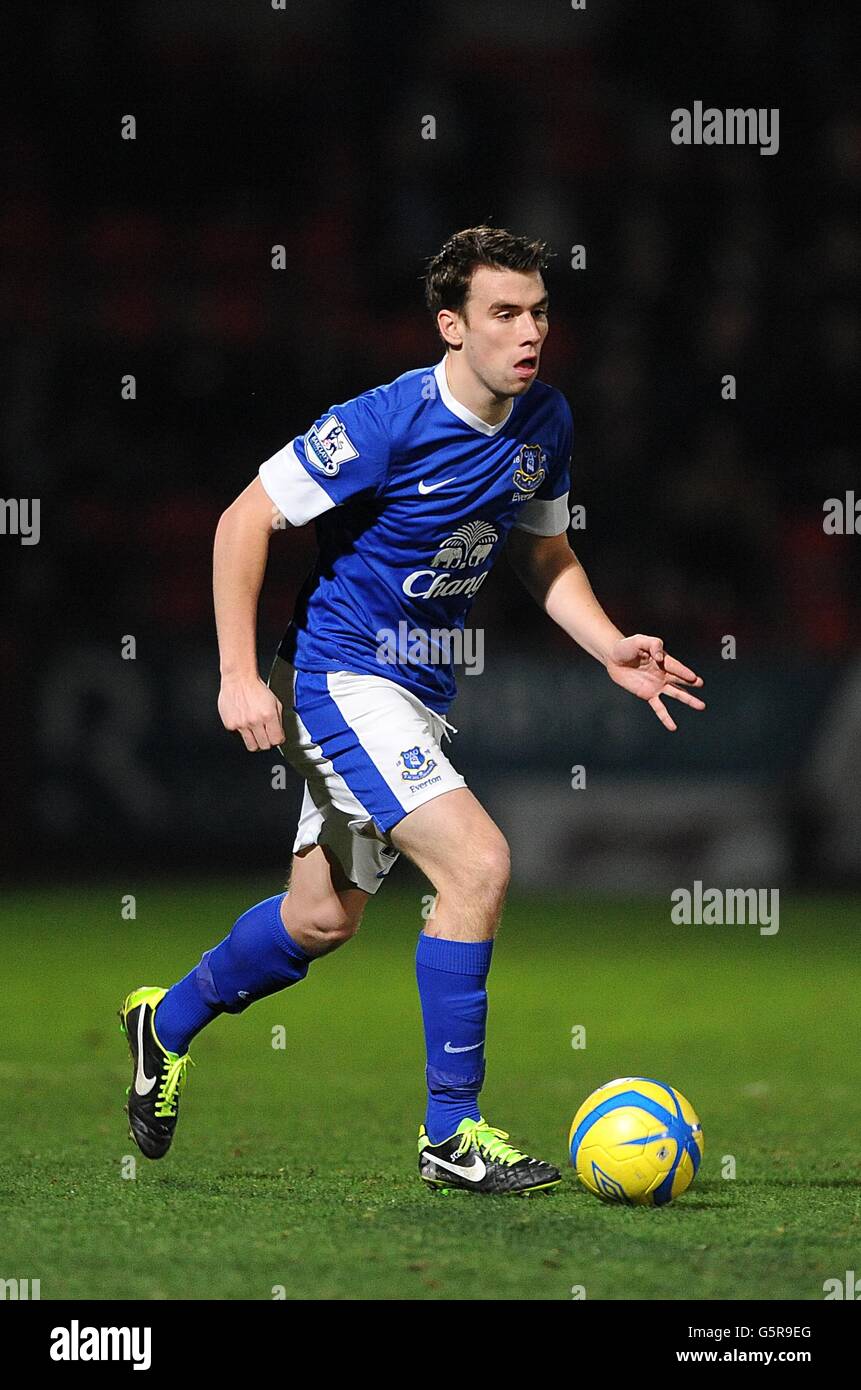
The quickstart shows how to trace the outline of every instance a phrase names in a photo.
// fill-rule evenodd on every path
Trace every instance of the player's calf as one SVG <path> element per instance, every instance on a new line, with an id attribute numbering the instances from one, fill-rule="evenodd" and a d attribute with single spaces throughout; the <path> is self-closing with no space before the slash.
<path id="1" fill-rule="evenodd" d="M 417 942 L 416 970 L 426 1041 L 428 1099 L 425 1124 L 428 1143 L 436 1145 L 458 1132 L 460 1123 L 480 1121 L 478 1098 L 484 1078 L 484 1052 L 487 1012 L 487 977 L 490 969 L 494 935 L 502 909 L 510 871 L 508 846 L 502 834 L 468 789 L 458 789 L 442 795 L 409 815 L 392 830 L 392 842 L 407 853 L 427 875 L 439 893 L 434 910 Z"/>

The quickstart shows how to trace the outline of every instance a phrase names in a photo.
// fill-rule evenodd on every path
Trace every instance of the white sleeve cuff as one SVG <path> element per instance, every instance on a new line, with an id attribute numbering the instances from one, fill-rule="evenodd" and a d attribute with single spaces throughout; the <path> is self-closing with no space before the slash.
<path id="1" fill-rule="evenodd" d="M 570 523 L 568 504 L 569 493 L 566 493 L 550 501 L 533 498 L 523 507 L 524 520 L 515 522 L 515 527 L 529 533 L 544 536 L 552 536 L 566 533 Z"/>
<path id="2" fill-rule="evenodd" d="M 259 476 L 264 490 L 290 524 L 298 527 L 334 507 L 335 503 L 323 487 L 316 482 L 302 465 L 291 442 L 259 466 Z"/>

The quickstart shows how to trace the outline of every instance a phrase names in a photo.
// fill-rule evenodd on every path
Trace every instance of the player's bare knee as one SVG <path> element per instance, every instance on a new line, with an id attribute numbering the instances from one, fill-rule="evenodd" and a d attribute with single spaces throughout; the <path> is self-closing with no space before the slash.
<path id="1" fill-rule="evenodd" d="M 321 897 L 306 897 L 293 893 L 285 899 L 282 910 L 282 920 L 286 930 L 305 948 L 313 954 L 323 953 L 333 949 L 351 938 L 357 931 L 361 922 L 365 903 L 356 895 L 350 895 L 350 900 L 345 903 L 336 895 Z"/>
<path id="2" fill-rule="evenodd" d="M 446 872 L 442 874 L 438 889 L 443 896 L 456 895 L 464 901 L 477 906 L 484 904 L 492 911 L 498 911 L 505 897 L 510 879 L 510 849 L 502 833 L 496 835 L 484 837 L 470 845 L 466 854 Z"/>
<path id="3" fill-rule="evenodd" d="M 509 846 L 504 836 L 500 833 L 479 842 L 474 853 L 470 853 L 471 871 L 480 889 L 490 897 L 499 899 L 504 898 L 510 881 L 511 865 Z"/>
<path id="4" fill-rule="evenodd" d="M 362 908 L 345 908 L 338 898 L 315 904 L 306 916 L 303 924 L 306 935 L 316 940 L 322 946 L 331 947 L 342 944 L 353 937 L 358 930 L 362 915 Z"/>

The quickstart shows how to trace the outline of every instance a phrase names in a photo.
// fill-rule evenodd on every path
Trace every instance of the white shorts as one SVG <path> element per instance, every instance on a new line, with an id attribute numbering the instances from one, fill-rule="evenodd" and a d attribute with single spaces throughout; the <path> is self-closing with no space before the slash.
<path id="1" fill-rule="evenodd" d="M 374 894 L 399 855 L 388 840 L 389 830 L 411 811 L 444 793 L 467 785 L 441 748 L 447 722 L 403 687 L 383 677 L 345 672 L 313 673 L 296 671 L 291 664 L 276 656 L 268 683 L 282 705 L 285 740 L 280 752 L 306 781 L 294 853 L 318 844 L 327 846 L 335 855 L 350 883 Z"/>

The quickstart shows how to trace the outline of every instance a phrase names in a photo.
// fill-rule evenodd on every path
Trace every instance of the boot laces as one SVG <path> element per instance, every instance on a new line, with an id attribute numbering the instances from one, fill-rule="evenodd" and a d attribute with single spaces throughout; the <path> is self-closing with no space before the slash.
<path id="1" fill-rule="evenodd" d="M 473 1122 L 464 1132 L 455 1157 L 461 1157 L 471 1145 L 477 1147 L 481 1153 L 492 1160 L 508 1165 L 518 1162 L 527 1156 L 505 1142 L 509 1137 L 508 1132 L 491 1126 L 482 1121 Z"/>
<path id="2" fill-rule="evenodd" d="M 162 1077 L 155 1107 L 155 1114 L 160 1118 L 172 1118 L 176 1115 L 178 1096 L 185 1086 L 188 1064 L 195 1065 L 189 1054 L 167 1060 L 163 1068 Z"/>

